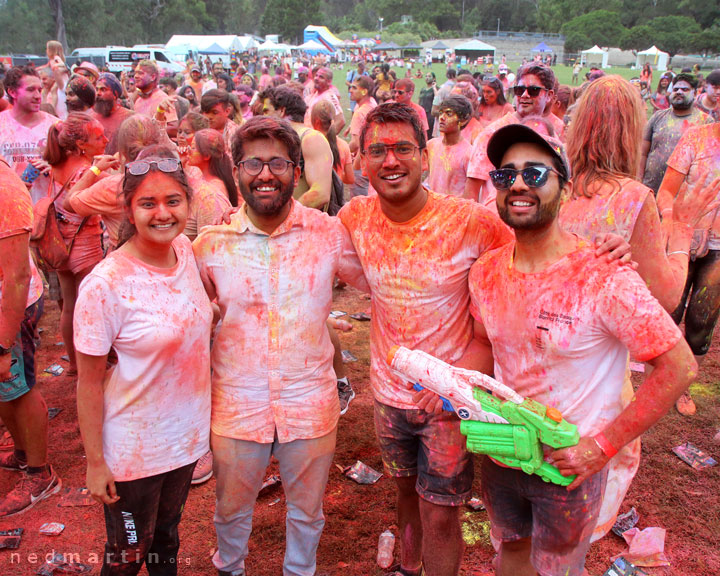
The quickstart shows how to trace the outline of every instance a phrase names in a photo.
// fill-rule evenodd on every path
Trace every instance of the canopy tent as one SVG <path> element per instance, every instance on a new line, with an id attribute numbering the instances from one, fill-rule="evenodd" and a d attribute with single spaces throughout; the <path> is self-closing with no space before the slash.
<path id="1" fill-rule="evenodd" d="M 255 39 L 247 35 L 242 36 L 238 36 L 237 39 L 241 46 L 243 51 L 248 51 L 259 46 Z"/>
<path id="2" fill-rule="evenodd" d="M 442 51 L 449 49 L 449 46 L 442 42 L 443 41 L 438 40 L 437 42 L 430 47 L 433 50 L 444 50 Z"/>
<path id="3" fill-rule="evenodd" d="M 636 68 L 642 68 L 647 62 L 653 66 L 659 71 L 663 71 L 667 70 L 667 66 L 669 59 L 669 54 L 660 50 L 654 45 L 652 47 L 644 51 L 638 52 L 636 62 Z"/>
<path id="4" fill-rule="evenodd" d="M 532 48 L 531 52 L 538 52 L 542 53 L 549 52 L 553 52 L 552 48 L 548 46 L 545 42 L 541 42 L 533 48 Z"/>
<path id="5" fill-rule="evenodd" d="M 258 53 L 286 53 L 290 51 L 289 45 L 275 43 L 270 40 L 266 40 L 266 41 L 259 45 L 257 49 Z"/>
<path id="6" fill-rule="evenodd" d="M 314 40 L 309 40 L 296 47 L 297 49 L 313 55 L 318 53 L 331 54 L 331 51 L 326 48 L 323 44 Z"/>
<path id="7" fill-rule="evenodd" d="M 419 54 L 423 47 L 420 45 L 412 43 L 400 47 L 401 52 L 401 56 L 405 56 L 407 52 L 407 54 Z"/>
<path id="8" fill-rule="evenodd" d="M 456 56 L 466 56 L 470 61 L 482 56 L 492 56 L 494 59 L 496 48 L 486 43 L 479 40 L 474 39 L 457 45 L 454 49 Z"/>
<path id="9" fill-rule="evenodd" d="M 253 38 L 245 37 L 242 39 L 236 35 L 173 35 L 164 47 L 173 54 L 181 54 L 190 50 L 206 53 L 201 51 L 208 49 L 214 45 L 220 48 L 223 52 L 215 52 L 215 54 L 228 54 L 232 52 L 242 52 L 250 49 L 254 43 Z"/>
<path id="10" fill-rule="evenodd" d="M 216 43 L 214 43 L 206 48 L 198 50 L 199 54 L 210 55 L 220 55 L 227 54 L 228 51 Z"/>
<path id="11" fill-rule="evenodd" d="M 581 65 L 587 65 L 600 64 L 601 68 L 608 68 L 608 52 L 595 45 L 591 48 L 581 52 Z"/>
<path id="12" fill-rule="evenodd" d="M 373 48 L 372 46 L 372 51 L 388 51 L 399 50 L 400 48 L 396 43 L 392 42 L 386 42 L 388 43 L 382 42 L 384 43 L 376 44 Z"/>

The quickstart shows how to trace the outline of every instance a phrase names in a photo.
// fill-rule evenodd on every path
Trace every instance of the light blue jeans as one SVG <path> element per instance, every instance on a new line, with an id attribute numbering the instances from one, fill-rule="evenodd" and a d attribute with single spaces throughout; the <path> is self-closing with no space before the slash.
<path id="1" fill-rule="evenodd" d="M 252 529 L 252 516 L 255 503 L 262 484 L 271 455 L 277 458 L 287 503 L 286 530 L 286 549 L 283 567 L 283 576 L 314 576 L 316 567 L 316 551 L 325 521 L 322 502 L 335 448 L 337 429 L 320 438 L 279 443 L 265 444 L 211 435 L 217 498 L 214 520 L 219 547 L 212 560 L 217 569 L 239 576 L 245 576 L 245 559 L 248 554 L 248 542 Z"/>

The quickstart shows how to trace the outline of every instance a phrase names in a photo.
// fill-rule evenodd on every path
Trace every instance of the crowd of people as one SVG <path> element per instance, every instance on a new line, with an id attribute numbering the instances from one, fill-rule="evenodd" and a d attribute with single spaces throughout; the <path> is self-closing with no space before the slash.
<path id="1" fill-rule="evenodd" d="M 323 63 L 268 60 L 193 63 L 181 77 L 162 77 L 154 61 L 141 60 L 119 78 L 85 62 L 69 70 L 58 42 L 47 43 L 47 66 L 8 69 L 0 118 L 0 381 L 0 416 L 10 435 L 0 451 L 0 468 L 23 474 L 13 489 L 0 499 L 0 519 L 22 513 L 61 490 L 61 474 L 51 464 L 45 401 L 35 385 L 35 351 L 42 308 L 54 300 L 61 310 L 59 326 L 77 388 L 78 421 L 87 460 L 87 488 L 104 507 L 107 534 L 102 575 L 177 574 L 178 525 L 191 485 L 216 477 L 215 527 L 218 546 L 212 560 L 220 575 L 244 576 L 253 511 L 271 455 L 277 459 L 287 502 L 287 543 L 283 574 L 314 575 L 317 549 L 324 525 L 323 497 L 336 444 L 338 420 L 356 395 L 345 373 L 337 331 L 351 326 L 330 316 L 334 289 L 347 284 L 371 295 L 370 374 L 377 439 L 385 468 L 396 484 L 400 557 L 392 575 L 457 575 L 464 555 L 458 508 L 469 499 L 475 468 L 456 415 L 430 390 L 415 391 L 385 361 L 394 345 L 422 351 L 455 366 L 483 372 L 555 410 L 579 428 L 579 444 L 546 453 L 545 460 L 574 479 L 566 489 L 485 457 L 479 462 L 483 499 L 491 519 L 498 574 L 582 575 L 589 543 L 608 532 L 640 464 L 640 436 L 674 406 L 687 417 L 697 409 L 687 391 L 710 348 L 720 306 L 720 69 L 701 79 L 692 70 L 660 77 L 649 122 L 646 98 L 653 70 L 642 70 L 644 86 L 594 69 L 579 87 L 559 85 L 551 66 L 529 61 L 512 74 L 504 60 L 492 74 L 448 67 L 442 86 L 429 71 L 417 96 L 412 78 L 397 78 L 388 64 L 357 61 L 344 78 L 352 110 L 348 124 L 332 69 Z M 649 365 L 636 391 L 629 378 L 629 359 Z"/>

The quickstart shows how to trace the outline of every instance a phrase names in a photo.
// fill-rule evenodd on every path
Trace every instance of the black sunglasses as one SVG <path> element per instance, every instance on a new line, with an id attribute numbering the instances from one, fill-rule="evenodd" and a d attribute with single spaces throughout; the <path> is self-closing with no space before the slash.
<path id="1" fill-rule="evenodd" d="M 537 86 L 529 86 L 520 85 L 513 87 L 513 93 L 519 97 L 523 95 L 527 90 L 528 95 L 533 98 L 538 96 L 542 90 L 547 90 L 543 87 Z"/>
<path id="2" fill-rule="evenodd" d="M 491 171 L 489 173 L 492 182 L 495 188 L 499 190 L 506 190 L 513 186 L 516 180 L 517 174 L 521 175 L 526 185 L 531 188 L 537 188 L 543 186 L 547 181 L 550 172 L 554 172 L 559 176 L 563 176 L 557 170 L 551 167 L 543 165 L 539 165 L 521 169 L 503 168 Z"/>

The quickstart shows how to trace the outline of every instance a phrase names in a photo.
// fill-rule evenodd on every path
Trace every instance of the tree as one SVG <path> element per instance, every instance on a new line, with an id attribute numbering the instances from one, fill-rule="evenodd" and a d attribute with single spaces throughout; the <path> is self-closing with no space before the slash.
<path id="1" fill-rule="evenodd" d="M 261 29 L 264 34 L 280 34 L 286 42 L 298 41 L 302 38 L 304 28 L 316 20 L 319 10 L 319 0 L 268 0 L 265 10 L 261 19 Z"/>
<path id="2" fill-rule="evenodd" d="M 699 25 L 693 18 L 686 16 L 665 16 L 651 20 L 648 24 L 652 30 L 655 45 L 662 50 L 667 52 L 672 56 L 683 50 L 687 51 L 692 46 L 695 35 L 702 31 Z"/>
<path id="3" fill-rule="evenodd" d="M 643 50 L 649 47 L 655 43 L 655 39 L 653 31 L 649 25 L 645 24 L 632 27 L 632 28 L 624 32 L 620 40 L 620 48 L 627 50 Z"/>
<path id="4" fill-rule="evenodd" d="M 602 10 L 620 13 L 622 10 L 622 0 L 584 0 L 580 2 L 577 0 L 539 0 L 537 12 L 537 22 L 540 29 L 549 32 L 559 32 L 564 26 L 564 24 L 580 16 Z"/>
<path id="5" fill-rule="evenodd" d="M 52 12 L 55 24 L 55 38 L 63 47 L 63 52 L 68 53 L 68 46 L 66 34 L 65 22 L 63 12 L 63 4 L 62 0 L 49 0 L 49 4 Z"/>
<path id="6" fill-rule="evenodd" d="M 606 10 L 597 10 L 574 18 L 561 27 L 562 32 L 566 37 L 565 47 L 569 52 L 578 51 L 568 47 L 568 38 L 572 39 L 571 44 L 578 42 L 582 39 L 586 39 L 590 45 L 596 44 L 600 46 L 618 46 L 625 30 L 619 13 Z"/>

